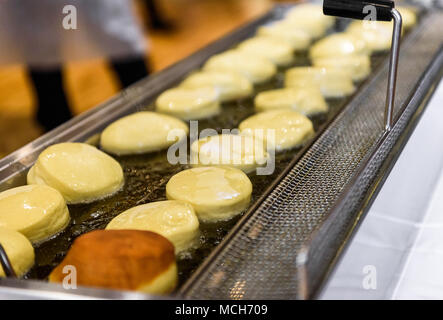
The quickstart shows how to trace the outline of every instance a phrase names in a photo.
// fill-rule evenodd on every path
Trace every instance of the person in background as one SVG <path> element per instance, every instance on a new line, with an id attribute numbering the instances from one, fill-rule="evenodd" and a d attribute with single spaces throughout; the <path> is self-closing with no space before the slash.
<path id="1" fill-rule="evenodd" d="M 146 44 L 142 30 L 136 20 L 130 0 L 26 0 L 1 0 L 0 5 L 0 64 L 12 64 L 19 63 L 28 65 L 30 78 L 34 84 L 38 106 L 36 118 L 43 128 L 48 131 L 69 120 L 72 116 L 64 89 L 62 69 L 63 64 L 69 61 L 106 57 L 120 80 L 123 88 L 145 77 L 149 74 L 145 60 Z"/>
<path id="2" fill-rule="evenodd" d="M 152 29 L 157 30 L 167 30 L 165 31 L 172 29 L 173 26 L 164 18 L 158 6 L 157 0 L 144 0 L 144 2 L 148 16 L 148 21 L 147 26 Z"/>

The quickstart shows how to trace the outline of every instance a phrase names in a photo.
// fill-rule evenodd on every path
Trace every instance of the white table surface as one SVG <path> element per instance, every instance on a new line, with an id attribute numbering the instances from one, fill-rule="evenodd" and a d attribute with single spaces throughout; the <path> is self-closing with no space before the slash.
<path id="1" fill-rule="evenodd" d="M 443 82 L 441 82 L 411 137 L 362 224 L 322 293 L 320 299 L 443 299 Z M 368 275 L 372 285 L 368 287 Z"/>

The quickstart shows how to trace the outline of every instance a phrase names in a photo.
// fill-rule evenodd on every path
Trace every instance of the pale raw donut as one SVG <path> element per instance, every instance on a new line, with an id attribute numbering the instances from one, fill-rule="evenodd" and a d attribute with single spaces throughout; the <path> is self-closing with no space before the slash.
<path id="1" fill-rule="evenodd" d="M 28 184 L 48 185 L 59 191 L 63 196 L 68 204 L 83 203 L 87 203 L 110 196 L 120 190 L 124 184 L 123 170 L 118 162 L 108 155 L 94 147 L 83 143 L 59 143 L 51 146 L 44 150 L 39 156 L 37 161 L 28 174 L 27 178 Z"/>
<path id="2" fill-rule="evenodd" d="M 45 185 L 28 185 L 10 189 L 0 193 L 0 226 L 20 232 L 32 242 L 37 243 L 47 239 L 60 232 L 68 225 L 70 218 L 66 203 L 62 195 L 57 190 Z"/>
<path id="3" fill-rule="evenodd" d="M 212 57 L 204 65 L 203 69 L 207 71 L 231 71 L 238 72 L 245 76 L 254 84 L 268 81 L 276 75 L 277 71 L 276 67 L 272 62 L 265 58 L 243 52 L 244 51 L 236 50 L 230 50 Z"/>
<path id="4" fill-rule="evenodd" d="M 374 52 L 383 51 L 389 50 L 391 46 L 392 36 L 392 25 L 377 21 L 352 21 L 346 30 L 346 34 L 347 33 L 360 38 L 365 41 L 367 47 L 370 53 Z"/>
<path id="5" fill-rule="evenodd" d="M 371 45 L 380 48 L 379 50 L 386 50 L 390 48 L 393 30 L 393 22 L 364 20 L 362 21 L 352 21 L 349 25 L 346 31 L 353 33 L 361 37 Z M 417 21 L 417 16 L 416 12 L 413 8 L 403 7 L 395 7 L 400 13 L 402 17 L 402 36 L 404 31 L 409 29 L 416 25 Z"/>
<path id="6" fill-rule="evenodd" d="M 285 19 L 292 21 L 306 21 L 321 25 L 326 29 L 332 27 L 335 22 L 335 17 L 331 16 L 324 15 L 322 5 L 318 4 L 307 3 L 305 4 L 300 4 L 295 6 L 290 10 L 288 12 Z"/>
<path id="7" fill-rule="evenodd" d="M 265 36 L 258 36 L 246 40 L 239 44 L 238 48 L 239 50 L 251 55 L 256 55 L 268 59 L 272 62 L 278 66 L 286 66 L 294 62 L 295 57 L 292 46 L 283 40 L 276 38 L 269 37 Z"/>
<path id="8" fill-rule="evenodd" d="M 340 98 L 352 94 L 355 90 L 351 75 L 348 71 L 336 68 L 314 67 L 296 67 L 287 71 L 285 75 L 285 87 L 303 88 L 316 86 L 319 87 L 324 97 L 329 98 Z"/>
<path id="9" fill-rule="evenodd" d="M 186 88 L 194 89 L 209 86 L 213 86 L 218 92 L 220 101 L 224 102 L 234 100 L 246 98 L 253 94 L 253 85 L 247 78 L 239 73 L 230 71 L 202 71 L 191 74 L 183 81 L 180 86 Z"/>
<path id="10" fill-rule="evenodd" d="M 318 58 L 325 57 L 356 54 L 368 54 L 370 53 L 365 41 L 349 33 L 337 33 L 326 37 L 318 41 L 311 47 L 310 52 L 310 58 L 314 60 Z"/>
<path id="11" fill-rule="evenodd" d="M 227 166 L 236 168 L 248 173 L 254 171 L 257 167 L 264 166 L 268 160 L 269 156 L 265 148 L 263 141 L 249 136 L 236 135 L 232 134 L 223 134 L 203 138 L 194 142 L 191 146 L 191 166 Z"/>
<path id="12" fill-rule="evenodd" d="M 188 201 L 194 208 L 199 219 L 206 222 L 213 222 L 227 220 L 243 212 L 248 206 L 250 201 L 252 190 L 252 185 L 247 175 L 238 169 L 227 167 L 200 167 L 186 170 L 185 170 L 173 176 L 167 184 L 166 189 L 167 199 Z"/>
<path id="13" fill-rule="evenodd" d="M 167 201 L 159 201 L 137 206 L 125 211 L 117 216 L 107 225 L 106 229 L 114 229 L 143 230 L 155 232 L 163 236 L 173 243 L 176 254 L 195 246 L 198 240 L 199 232 L 199 221 L 192 206 L 188 203 L 183 201 L 169 200 Z"/>
<path id="14" fill-rule="evenodd" d="M 175 116 L 184 120 L 197 120 L 211 117 L 220 113 L 220 109 L 219 94 L 215 88 L 208 86 L 194 89 L 182 88 L 174 88 L 166 91 L 159 96 L 156 102 L 156 110 L 159 112 Z"/>
<path id="15" fill-rule="evenodd" d="M 257 111 L 267 111 L 279 109 L 287 109 L 296 111 L 308 116 L 326 112 L 328 111 L 328 106 L 320 90 L 316 85 L 312 87 L 296 88 L 287 88 L 265 91 L 258 94 L 255 99 L 255 107 Z"/>
<path id="16" fill-rule="evenodd" d="M 367 46 L 371 52 L 386 51 L 390 49 L 392 40 L 393 26 L 393 22 L 373 21 L 352 21 L 346 30 L 346 32 L 362 39 L 365 41 Z M 402 33 L 416 25 L 417 21 L 416 13 L 413 9 L 406 7 L 398 7 L 396 8 L 402 16 Z"/>
<path id="17" fill-rule="evenodd" d="M 364 40 L 372 51 L 380 51 L 389 50 L 391 45 L 393 28 L 393 22 L 373 21 L 352 21 L 348 27 L 346 32 L 359 36 Z M 396 8 L 400 13 L 402 17 L 402 35 L 406 29 L 407 30 L 413 28 L 417 23 L 417 14 L 415 8 L 398 6 Z"/>
<path id="18" fill-rule="evenodd" d="M 18 232 L 4 227 L 0 227 L 0 243 L 3 247 L 17 276 L 20 277 L 28 272 L 34 264 L 35 257 L 34 250 L 29 240 L 25 236 Z M 6 276 L 0 263 L 0 278 Z"/>
<path id="19" fill-rule="evenodd" d="M 346 56 L 334 56 L 314 59 L 312 64 L 316 67 L 337 68 L 349 71 L 352 77 L 353 81 L 360 81 L 368 77 L 371 71 L 370 60 L 369 55 L 350 55 Z"/>
<path id="20" fill-rule="evenodd" d="M 277 39 L 283 40 L 291 46 L 294 51 L 302 51 L 306 50 L 309 46 L 312 40 L 312 38 L 310 34 L 302 29 L 297 29 L 296 27 L 292 27 L 290 24 L 279 21 L 271 24 L 263 26 L 258 28 L 257 34 L 260 36 L 265 36 Z"/>
<path id="21" fill-rule="evenodd" d="M 257 130 L 264 130 L 266 139 L 267 146 L 273 148 L 277 151 L 298 147 L 302 145 L 310 138 L 314 135 L 313 123 L 305 116 L 295 111 L 287 110 L 273 110 L 271 111 L 262 112 L 248 118 L 239 124 L 239 128 L 242 134 L 254 136 L 260 131 Z M 268 134 L 271 129 L 275 137 L 274 141 L 270 141 Z"/>
<path id="22" fill-rule="evenodd" d="M 101 136 L 101 147 L 106 151 L 118 155 L 122 155 L 146 153 L 161 150 L 167 148 L 178 141 L 186 138 L 189 131 L 188 126 L 182 121 L 171 116 L 146 111 L 136 113 L 122 118 L 114 122 L 105 129 Z M 173 136 L 169 137 L 172 132 Z"/>

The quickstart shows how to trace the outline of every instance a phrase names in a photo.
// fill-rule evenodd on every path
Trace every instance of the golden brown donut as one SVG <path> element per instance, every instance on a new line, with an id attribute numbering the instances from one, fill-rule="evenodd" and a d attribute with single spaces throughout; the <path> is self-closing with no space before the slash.
<path id="1" fill-rule="evenodd" d="M 76 271 L 77 285 L 122 290 L 135 290 L 153 294 L 163 294 L 170 293 L 175 287 L 177 283 L 177 269 L 175 259 L 174 247 L 171 242 L 161 235 L 149 231 L 131 230 L 98 230 L 84 234 L 76 239 L 63 261 L 52 272 L 49 277 L 50 282 L 62 282 L 67 275 L 63 270 L 65 266 L 74 266 Z"/>

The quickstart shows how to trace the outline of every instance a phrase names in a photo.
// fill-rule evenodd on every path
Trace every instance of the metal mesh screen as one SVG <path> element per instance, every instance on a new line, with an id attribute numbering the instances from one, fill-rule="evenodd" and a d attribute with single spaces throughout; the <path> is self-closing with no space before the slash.
<path id="1" fill-rule="evenodd" d="M 182 293 L 187 297 L 199 299 L 285 299 L 298 298 L 297 288 L 298 270 L 296 264 L 297 257 L 301 247 L 328 217 L 333 207 L 368 155 L 373 153 L 375 147 L 383 135 L 383 118 L 387 81 L 387 63 L 371 81 L 364 86 L 340 115 L 300 160 L 279 185 L 249 218 L 242 227 L 220 250 L 206 266 L 199 271 Z M 366 170 L 364 178 L 355 184 L 357 190 L 352 201 L 346 203 L 333 230 L 336 234 L 327 234 L 334 239 L 342 239 L 346 231 L 346 226 L 355 219 L 355 204 L 361 200 L 402 130 L 416 110 L 417 104 L 409 104 L 410 98 L 420 81 L 422 75 L 431 63 L 442 46 L 443 12 L 435 12 L 423 18 L 421 25 L 408 36 L 401 48 L 395 107 L 398 116 L 400 108 L 408 104 L 395 130 L 391 133 L 376 160 L 370 163 L 370 170 Z M 306 266 L 313 269 L 318 268 L 320 263 L 330 263 L 331 256 L 313 260 Z M 338 251 L 338 247 L 333 247 L 329 253 Z"/>

